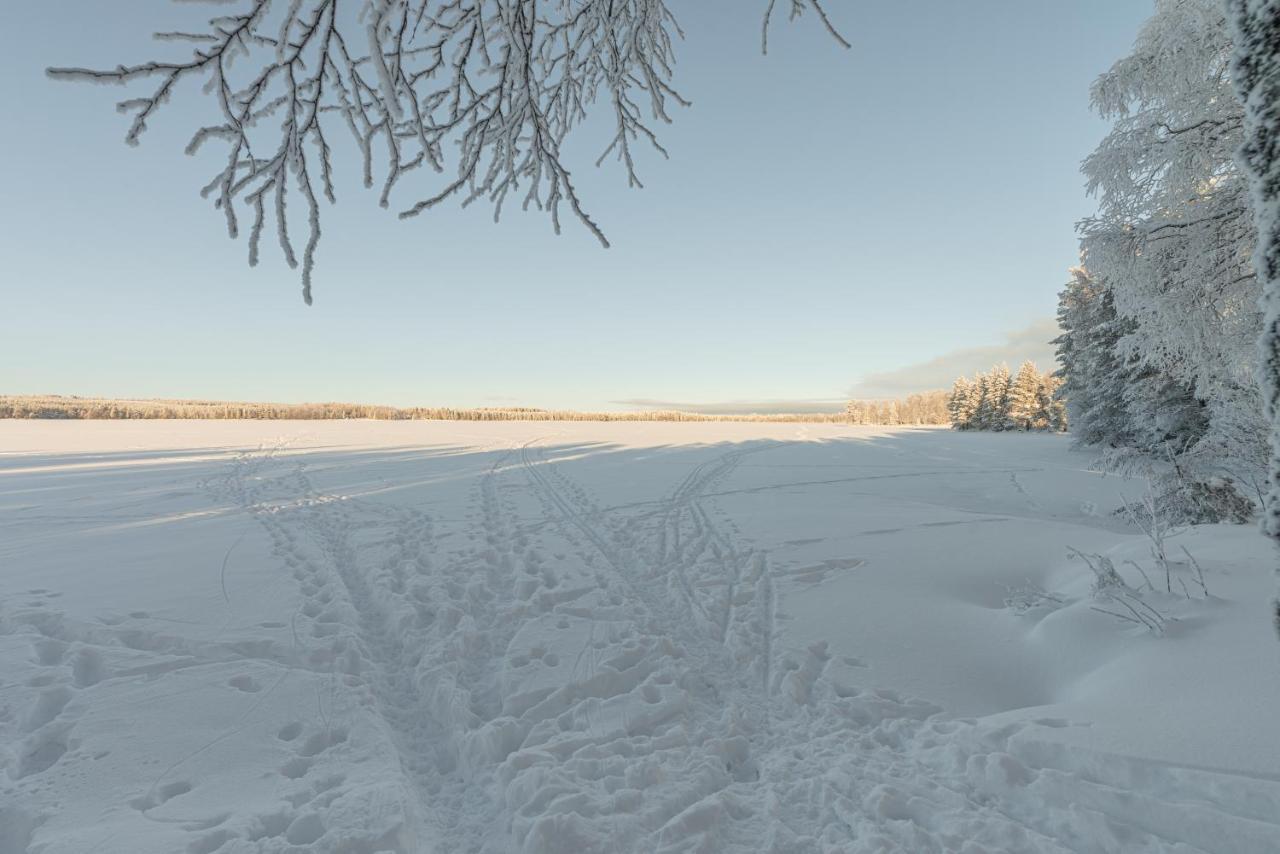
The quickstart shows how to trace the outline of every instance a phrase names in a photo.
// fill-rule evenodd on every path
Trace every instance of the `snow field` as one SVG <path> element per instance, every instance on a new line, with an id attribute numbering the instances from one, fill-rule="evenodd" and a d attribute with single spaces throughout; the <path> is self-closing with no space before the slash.
<path id="1" fill-rule="evenodd" d="M 1280 849 L 1280 727 L 1269 712 L 1280 699 L 1265 620 L 1269 552 L 1254 531 L 1224 527 L 1192 532 L 1186 544 L 1207 567 L 1212 602 L 1167 602 L 1176 629 L 1154 638 L 1092 610 L 1064 545 L 1141 559 L 1142 539 L 1109 514 L 1129 485 L 1095 475 L 1061 438 L 763 424 L 11 423 L 0 429 L 0 853 L 86 852 L 604 852 L 1087 851 L 1254 852 Z M 1010 589 L 1030 584 L 1057 598 L 1026 609 L 1005 606 Z"/>

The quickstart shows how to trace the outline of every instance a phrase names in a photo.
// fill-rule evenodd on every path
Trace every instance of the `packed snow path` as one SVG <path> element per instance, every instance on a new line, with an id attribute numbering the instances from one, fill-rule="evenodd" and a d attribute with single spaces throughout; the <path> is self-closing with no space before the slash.
<path id="1" fill-rule="evenodd" d="M 1035 489 L 1096 481 L 1055 437 L 1006 437 L 1008 456 L 988 437 L 717 424 L 704 440 L 638 442 L 647 424 L 617 430 L 559 425 L 390 425 L 381 445 L 354 446 L 342 425 L 253 425 L 258 434 L 286 434 L 233 451 L 246 425 L 194 425 L 208 444 L 113 453 L 14 454 L 1 458 L 4 583 L 0 622 L 0 854 L 84 852 L 547 852 L 1280 852 L 1280 774 L 1222 770 L 1074 747 L 1056 736 L 1079 722 L 1036 714 L 959 719 L 933 704 L 875 684 L 875 669 L 785 618 L 804 613 L 804 596 L 831 596 L 882 560 L 869 541 L 940 535 L 957 563 L 998 525 L 1039 525 L 1032 538 L 1126 536 L 1088 500 Z M 835 487 L 869 497 L 897 527 L 845 516 L 860 529 L 839 531 L 862 555 L 820 556 L 822 537 L 796 537 L 786 515 L 833 499 Z M 894 616 L 945 658 L 948 637 L 932 635 L 928 605 Z M 736 497 L 751 534 L 725 509 Z M 976 674 L 1002 663 L 971 661 Z"/>

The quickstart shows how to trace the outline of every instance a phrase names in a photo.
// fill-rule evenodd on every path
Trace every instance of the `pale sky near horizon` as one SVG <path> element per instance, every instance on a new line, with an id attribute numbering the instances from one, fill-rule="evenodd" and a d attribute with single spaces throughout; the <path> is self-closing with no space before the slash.
<path id="1" fill-rule="evenodd" d="M 5 3 L 0 15 L 0 89 L 10 126 L 0 140 L 4 204 L 0 208 L 0 299 L 6 321 L 0 339 L 0 392 L 473 406 L 518 405 L 596 409 L 643 405 L 776 401 L 836 403 L 848 395 L 885 396 L 937 385 L 992 359 L 1049 358 L 1056 295 L 1077 255 L 1073 223 L 1093 210 L 1077 167 L 1107 129 L 1089 110 L 1088 85 L 1127 51 L 1152 6 L 1149 0 L 916 0 L 828 0 L 830 14 L 854 46 L 841 51 L 812 20 L 775 23 L 769 57 L 759 55 L 760 3 L 670 1 L 688 36 L 678 49 L 676 86 L 695 103 L 660 133 L 672 159 L 643 158 L 644 190 L 630 190 L 616 165 L 594 169 L 594 141 L 572 153 L 578 190 L 615 245 L 605 251 L 572 220 L 557 238 L 545 217 L 511 212 L 495 227 L 489 209 L 447 205 L 419 219 L 401 222 L 357 184 L 358 164 L 346 163 L 337 208 L 327 208 L 310 309 L 300 301 L 298 277 L 265 241 L 259 268 L 247 268 L 244 243 L 227 239 L 221 216 L 196 194 L 214 167 L 180 150 L 206 105 L 176 100 L 137 149 L 121 142 L 127 122 L 112 106 L 128 90 L 49 81 L 46 65 L 107 66 L 148 57 L 146 35 L 168 0 L 107 4 L 86 0 Z"/>

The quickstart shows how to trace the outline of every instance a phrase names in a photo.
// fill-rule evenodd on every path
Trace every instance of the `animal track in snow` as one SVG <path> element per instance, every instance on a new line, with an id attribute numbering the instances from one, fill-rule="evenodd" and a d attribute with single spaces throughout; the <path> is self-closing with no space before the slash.
<path id="1" fill-rule="evenodd" d="M 17 774 L 18 779 L 42 773 L 57 763 L 67 752 L 69 748 L 68 736 L 71 728 L 70 723 L 49 723 L 29 738 L 22 745 Z"/>
<path id="2" fill-rule="evenodd" d="M 191 792 L 194 787 L 189 781 L 179 780 L 159 786 L 147 794 L 133 799 L 129 802 L 131 806 L 140 811 L 146 811 L 157 807 L 177 797 Z"/>
<path id="3" fill-rule="evenodd" d="M 246 674 L 240 674 L 228 680 L 228 685 L 235 688 L 240 691 L 248 693 L 256 693 L 262 689 L 262 685 L 255 679 L 251 676 Z"/>
<path id="4" fill-rule="evenodd" d="M 233 839 L 232 834 L 223 828 L 191 842 L 187 848 L 188 854 L 213 854 Z"/>
<path id="5" fill-rule="evenodd" d="M 34 731 L 54 720 L 63 710 L 74 696 L 70 688 L 60 685 L 42 691 L 27 717 L 25 728 L 28 732 Z"/>
<path id="6" fill-rule="evenodd" d="M 42 638 L 33 644 L 36 663 L 45 666 L 56 666 L 63 662 L 68 644 L 61 640 L 52 638 Z"/>
<path id="7" fill-rule="evenodd" d="M 313 757 L 331 748 L 346 742 L 348 735 L 346 729 L 335 729 L 318 732 L 308 737 L 299 751 L 299 755 L 305 757 Z"/>
<path id="8" fill-rule="evenodd" d="M 306 775 L 312 765 L 312 760 L 298 756 L 289 759 L 281 768 L 279 773 L 290 779 L 298 779 Z"/>
<path id="9" fill-rule="evenodd" d="M 72 674 L 73 684 L 78 688 L 85 688 L 90 687 L 108 678 L 109 672 L 100 650 L 88 647 L 81 647 L 72 655 Z"/>

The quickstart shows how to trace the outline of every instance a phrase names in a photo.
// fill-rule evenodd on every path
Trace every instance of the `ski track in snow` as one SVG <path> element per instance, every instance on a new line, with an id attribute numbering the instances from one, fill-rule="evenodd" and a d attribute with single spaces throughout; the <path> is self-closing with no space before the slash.
<path id="1" fill-rule="evenodd" d="M 4 614 L 5 643 L 25 639 L 40 673 L 35 700 L 19 714 L 22 740 L 0 797 L 0 853 L 30 854 L 40 820 L 24 799 L 76 744 L 77 720 L 103 687 L 143 672 L 109 665 L 117 648 L 164 654 L 145 671 L 149 678 L 189 668 L 240 666 L 226 684 L 252 698 L 237 722 L 167 765 L 127 807 L 154 821 L 176 821 L 164 811 L 193 800 L 202 783 L 188 772 L 202 751 L 231 738 L 295 671 L 317 678 L 316 715 L 284 724 L 275 735 L 290 757 L 275 768 L 284 796 L 255 813 L 187 810 L 179 822 L 185 851 L 197 854 L 292 851 L 375 852 L 723 852 L 982 851 L 1052 852 L 1280 850 L 1280 783 L 1117 758 L 1085 760 L 1033 738 L 1036 730 L 1063 722 L 993 726 L 947 717 L 929 703 L 846 683 L 829 673 L 832 656 L 822 642 L 797 652 L 778 645 L 779 584 L 767 553 L 744 541 L 714 503 L 743 459 L 765 459 L 779 443 L 715 446 L 661 500 L 605 509 L 571 474 L 573 463 L 536 440 L 507 447 L 476 480 L 466 522 L 440 522 L 411 506 L 321 489 L 305 455 L 289 455 L 286 443 L 239 456 L 201 487 L 260 526 L 301 591 L 287 641 L 205 640 L 118 625 L 78 625 L 58 614 L 55 599 Z M 238 539 L 221 560 L 221 595 L 233 613 L 239 596 L 225 576 Z M 387 770 L 351 779 L 362 762 Z M 1014 471 L 1003 469 L 1016 491 L 1026 494 Z M 105 837 L 96 850 L 122 850 Z"/>

